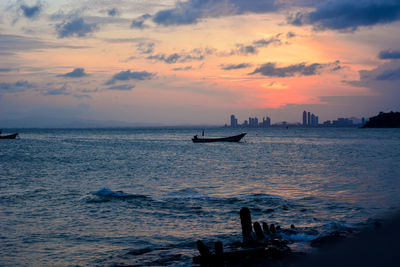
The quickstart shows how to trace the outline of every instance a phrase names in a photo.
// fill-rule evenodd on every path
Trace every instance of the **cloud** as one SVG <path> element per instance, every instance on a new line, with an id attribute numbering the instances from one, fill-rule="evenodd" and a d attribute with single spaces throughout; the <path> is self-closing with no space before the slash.
<path id="1" fill-rule="evenodd" d="M 143 29 L 149 27 L 143 23 L 147 20 L 152 16 L 148 14 L 145 14 L 141 16 L 140 17 L 133 20 L 130 27 L 132 28 Z"/>
<path id="2" fill-rule="evenodd" d="M 368 104 L 376 106 L 381 110 L 400 109 L 399 103 L 400 95 L 399 85 L 400 75 L 400 62 L 397 60 L 391 60 L 393 61 L 388 61 L 383 64 L 379 65 L 375 68 L 370 70 L 360 70 L 359 73 L 360 77 L 359 80 L 353 81 L 345 81 L 345 83 L 352 86 L 368 88 L 370 93 L 373 97 L 371 102 Z M 360 101 L 357 99 L 357 103 Z"/>
<path id="3" fill-rule="evenodd" d="M 289 31 L 286 35 L 287 38 L 289 39 L 294 37 L 297 35 L 293 32 Z"/>
<path id="4" fill-rule="evenodd" d="M 78 78 L 88 76 L 88 75 L 83 68 L 75 68 L 74 70 L 68 73 L 60 75 L 57 76 L 59 77 L 74 78 Z"/>
<path id="5" fill-rule="evenodd" d="M 385 24 L 400 20 L 400 1 L 388 0 L 365 0 L 361 1 L 345 0 L 339 0 L 337 1 L 332 1 L 324 2 L 315 8 L 315 10 L 310 12 L 299 12 L 288 17 L 288 22 L 294 25 L 300 26 L 305 25 L 313 25 L 314 30 L 328 30 L 326 29 L 349 31 L 354 31 L 363 26 L 371 26 L 379 24 Z"/>
<path id="6" fill-rule="evenodd" d="M 12 83 L 1 82 L 0 85 L 0 92 L 14 93 L 15 92 L 23 92 L 29 89 L 32 89 L 37 88 L 37 85 L 29 82 L 25 80 L 19 80 L 18 82 Z"/>
<path id="7" fill-rule="evenodd" d="M 11 68 L 0 68 L 0 72 L 10 72 L 14 69 Z"/>
<path id="8" fill-rule="evenodd" d="M 191 0 L 184 2 L 178 1 L 174 8 L 158 11 L 153 17 L 153 21 L 157 24 L 166 26 L 175 25 L 193 24 L 204 18 L 225 16 L 232 15 L 238 15 L 246 13 L 260 13 L 271 12 L 277 10 L 279 6 L 275 2 L 274 0 L 246 0 L 248 1 L 240 0 Z"/>
<path id="9" fill-rule="evenodd" d="M 0 34 L 0 54 L 11 55 L 15 52 L 31 50 L 37 50 L 50 49 L 63 48 L 76 49 L 89 48 L 84 46 L 75 46 L 59 44 L 44 41 L 40 39 L 29 37 L 18 35 L 12 35 Z"/>
<path id="10" fill-rule="evenodd" d="M 55 89 L 51 89 L 43 93 L 44 96 L 48 96 L 63 95 L 70 95 L 71 93 L 67 91 L 67 83 L 65 83 L 59 88 Z"/>
<path id="11" fill-rule="evenodd" d="M 160 54 L 149 56 L 148 55 L 147 59 L 159 61 L 162 61 L 168 64 L 181 63 L 188 62 L 196 60 L 204 60 L 204 55 L 200 55 L 182 54 L 175 53 L 168 55 L 164 54 Z"/>
<path id="12" fill-rule="evenodd" d="M 137 51 L 141 54 L 150 54 L 154 52 L 154 48 L 155 44 L 152 42 L 142 42 L 137 44 Z"/>
<path id="13" fill-rule="evenodd" d="M 376 80 L 380 81 L 389 80 L 400 80 L 400 67 L 393 69 L 389 69 L 385 70 L 380 74 L 376 77 Z"/>
<path id="14" fill-rule="evenodd" d="M 139 80 L 150 80 L 157 74 L 145 71 L 133 72 L 132 72 L 129 70 L 126 71 L 122 71 L 114 75 L 113 75 L 112 79 L 107 82 L 106 85 L 110 85 L 115 83 L 117 81 Z"/>
<path id="15" fill-rule="evenodd" d="M 85 37 L 86 35 L 91 33 L 97 30 L 98 28 L 97 24 L 91 24 L 84 22 L 84 18 L 76 18 L 68 22 L 63 22 L 59 24 L 56 24 L 56 31 L 59 38 L 74 37 L 72 36 L 81 37 Z"/>
<path id="16" fill-rule="evenodd" d="M 318 74 L 320 70 L 327 67 L 331 67 L 330 71 L 335 71 L 340 69 L 340 61 L 336 61 L 332 63 L 323 64 L 319 63 L 315 63 L 307 65 L 306 63 L 302 63 L 290 65 L 285 67 L 276 67 L 276 63 L 266 63 L 255 69 L 251 74 L 260 74 L 264 76 L 273 77 L 282 77 L 305 76 L 310 76 Z"/>
<path id="17" fill-rule="evenodd" d="M 221 69 L 226 70 L 233 70 L 247 68 L 251 66 L 249 63 L 242 63 L 238 64 L 232 64 L 224 65 L 220 65 Z"/>
<path id="18" fill-rule="evenodd" d="M 86 99 L 90 99 L 93 98 L 89 95 L 85 94 L 75 94 L 73 96 L 76 98 L 81 99 L 88 98 Z"/>
<path id="19" fill-rule="evenodd" d="M 124 85 L 111 86 L 106 89 L 111 90 L 117 90 L 128 91 L 136 87 L 134 85 L 122 84 Z"/>
<path id="20" fill-rule="evenodd" d="M 243 55 L 245 56 L 250 55 L 254 55 L 259 53 L 259 48 L 263 48 L 273 44 L 278 45 L 278 46 L 282 44 L 281 40 L 279 38 L 279 34 L 275 36 L 268 39 L 261 39 L 253 41 L 251 44 L 236 44 L 235 48 L 228 52 L 223 52 L 219 53 L 220 56 L 224 56 Z"/>
<path id="21" fill-rule="evenodd" d="M 24 17 L 31 19 L 33 19 L 37 18 L 39 14 L 42 10 L 42 5 L 39 1 L 36 5 L 30 6 L 23 4 L 20 7 L 21 10 Z"/>
<path id="22" fill-rule="evenodd" d="M 378 56 L 378 58 L 383 59 L 400 59 L 400 51 L 392 50 L 383 50 L 382 52 L 381 50 Z"/>
<path id="23" fill-rule="evenodd" d="M 171 70 L 178 71 L 187 71 L 192 69 L 192 66 L 185 66 L 187 67 L 182 67 L 174 68 Z"/>
<path id="24" fill-rule="evenodd" d="M 120 14 L 120 11 L 116 8 L 111 8 L 113 9 L 108 9 L 107 12 L 108 15 L 112 17 L 117 16 L 121 15 Z"/>

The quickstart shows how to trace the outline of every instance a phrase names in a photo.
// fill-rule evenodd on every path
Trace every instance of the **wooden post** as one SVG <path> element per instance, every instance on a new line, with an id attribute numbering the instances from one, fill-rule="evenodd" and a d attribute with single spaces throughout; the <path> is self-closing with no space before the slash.
<path id="1" fill-rule="evenodd" d="M 201 257 L 203 257 L 205 259 L 209 259 L 211 256 L 211 254 L 208 248 L 202 241 L 198 240 L 196 243 Z"/>
<path id="2" fill-rule="evenodd" d="M 253 239 L 251 235 L 252 231 L 252 225 L 251 216 L 250 212 L 248 208 L 245 207 L 240 210 L 240 216 L 242 229 L 243 243 L 247 243 L 253 241 Z"/>
<path id="3" fill-rule="evenodd" d="M 223 243 L 219 241 L 218 241 L 214 243 L 215 249 L 215 257 L 216 263 L 221 265 L 222 263 L 223 265 Z"/>
<path id="4" fill-rule="evenodd" d="M 273 235 L 274 234 L 276 233 L 276 229 L 274 224 L 270 224 L 270 231 Z"/>
<path id="5" fill-rule="evenodd" d="M 263 241 L 265 241 L 265 237 L 261 228 L 261 225 L 257 222 L 256 221 L 253 225 L 254 230 L 256 234 L 257 241 L 265 242 Z"/>
<path id="6" fill-rule="evenodd" d="M 267 223 L 263 222 L 262 224 L 263 230 L 266 235 L 270 235 L 270 231 Z"/>

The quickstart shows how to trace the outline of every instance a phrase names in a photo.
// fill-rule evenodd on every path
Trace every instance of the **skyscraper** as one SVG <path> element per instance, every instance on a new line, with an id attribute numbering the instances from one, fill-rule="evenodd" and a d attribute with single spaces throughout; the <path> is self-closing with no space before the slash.
<path id="1" fill-rule="evenodd" d="M 232 114 L 230 118 L 231 127 L 237 127 L 238 125 L 237 118 L 236 120 L 235 115 Z"/>
<path id="2" fill-rule="evenodd" d="M 307 124 L 309 128 L 311 125 L 311 115 L 309 111 L 308 113 L 308 123 Z"/>
<path id="3" fill-rule="evenodd" d="M 313 114 L 311 114 L 311 127 L 315 127 L 315 115 Z"/>
<path id="4" fill-rule="evenodd" d="M 307 126 L 307 112 L 305 111 L 303 111 L 303 125 L 302 123 L 303 127 Z"/>

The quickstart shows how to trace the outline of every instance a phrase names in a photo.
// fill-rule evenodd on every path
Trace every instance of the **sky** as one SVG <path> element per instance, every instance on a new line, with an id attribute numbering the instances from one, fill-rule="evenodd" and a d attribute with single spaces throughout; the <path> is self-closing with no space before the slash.
<path id="1" fill-rule="evenodd" d="M 240 122 L 251 117 L 271 117 L 273 123 L 281 121 L 296 122 L 302 120 L 302 111 L 306 110 L 318 115 L 321 122 L 342 117 L 371 117 L 382 111 L 400 111 L 400 0 L 343 0 L 331 1 L 297 0 L 189 0 L 183 1 L 165 0 L 38 0 L 1 0 L 0 5 L 0 121 L 27 118 L 74 118 L 103 121 L 107 120 L 160 125 L 206 124 L 221 125 L 229 122 L 230 114 L 235 114 Z"/>

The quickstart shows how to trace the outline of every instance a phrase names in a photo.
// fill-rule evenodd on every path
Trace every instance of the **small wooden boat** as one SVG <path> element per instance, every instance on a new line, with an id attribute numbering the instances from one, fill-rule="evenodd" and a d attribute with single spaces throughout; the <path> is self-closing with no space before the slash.
<path id="1" fill-rule="evenodd" d="M 246 134 L 247 133 L 243 133 L 238 135 L 233 136 L 218 138 L 199 138 L 196 134 L 192 139 L 192 141 L 195 143 L 201 143 L 220 142 L 239 142 Z"/>
<path id="2" fill-rule="evenodd" d="M 5 135 L 1 136 L 3 135 L 0 135 L 0 139 L 15 139 L 18 135 L 18 133 L 13 133 L 15 134 Z"/>

